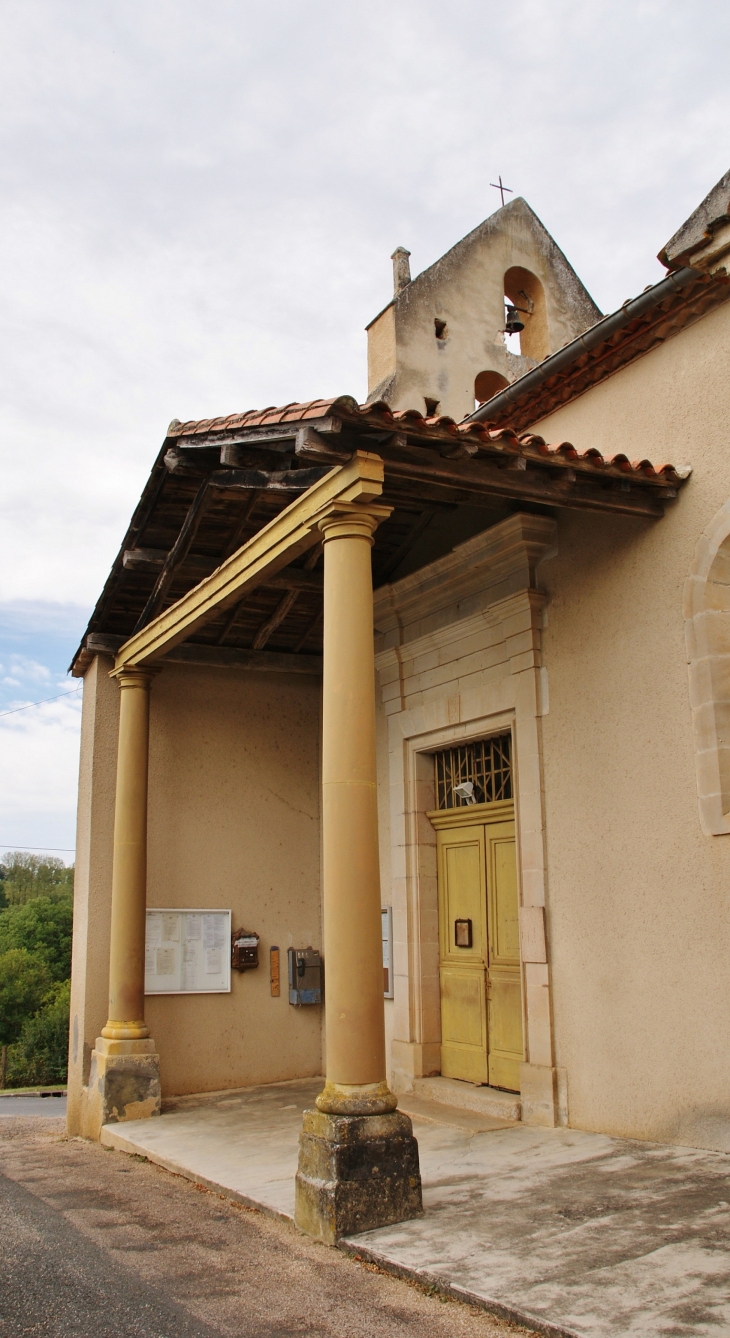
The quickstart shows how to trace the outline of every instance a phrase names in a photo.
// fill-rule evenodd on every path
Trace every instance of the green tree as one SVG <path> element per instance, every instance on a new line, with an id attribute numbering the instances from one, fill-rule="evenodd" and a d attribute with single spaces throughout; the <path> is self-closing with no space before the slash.
<path id="1" fill-rule="evenodd" d="M 47 1085 L 65 1082 L 67 1076 L 70 1003 L 70 981 L 63 981 L 52 986 L 39 1010 L 23 1022 L 18 1041 L 11 1049 L 10 1082 L 19 1085 Z"/>
<path id="2" fill-rule="evenodd" d="M 3 891 L 8 905 L 21 905 L 38 896 L 65 896 L 73 891 L 73 866 L 67 868 L 59 858 L 51 856 L 42 856 L 15 850 L 4 857 L 3 870 Z"/>
<path id="3" fill-rule="evenodd" d="M 71 896 L 66 892 L 62 895 L 51 897 L 36 897 L 22 905 L 13 905 L 0 912 L 0 955 L 16 948 L 31 955 L 50 976 L 51 981 L 59 982 L 68 979 L 71 973 L 71 952 L 73 905 Z"/>
<path id="4" fill-rule="evenodd" d="M 48 992 L 52 982 L 49 968 L 23 948 L 11 948 L 0 955 L 0 1045 L 2 1049 L 0 1084 L 4 1088 L 7 1058 L 7 1048 L 19 1039 L 25 1021 L 35 1013 Z"/>

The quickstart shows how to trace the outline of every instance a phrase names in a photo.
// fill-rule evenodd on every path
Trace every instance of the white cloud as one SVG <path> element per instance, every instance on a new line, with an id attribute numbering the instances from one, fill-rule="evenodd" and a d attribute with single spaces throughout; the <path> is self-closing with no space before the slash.
<path id="1" fill-rule="evenodd" d="M 0 770 L 0 841 L 15 848 L 59 846 L 71 849 L 75 843 L 75 814 L 78 773 L 80 719 L 80 701 L 71 697 L 0 719 L 0 754 L 3 760 Z"/>

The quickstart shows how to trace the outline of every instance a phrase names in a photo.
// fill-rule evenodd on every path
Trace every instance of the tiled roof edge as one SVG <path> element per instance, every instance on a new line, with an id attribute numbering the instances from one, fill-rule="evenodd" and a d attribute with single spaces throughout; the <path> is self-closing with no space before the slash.
<path id="1" fill-rule="evenodd" d="M 495 450 L 505 449 L 563 462 L 569 461 L 598 470 L 617 470 L 622 474 L 676 485 L 684 480 L 685 475 L 678 472 L 672 464 L 653 465 L 648 459 L 632 462 L 622 453 L 606 458 L 594 447 L 581 452 L 569 441 L 551 445 L 541 437 L 530 432 L 519 434 L 507 426 L 490 427 L 474 416 L 459 423 L 445 415 L 426 417 L 416 409 L 394 410 L 384 401 L 359 405 L 350 395 L 330 399 L 321 399 L 210 419 L 170 424 L 169 438 L 226 434 L 242 429 L 265 428 L 273 424 L 296 424 L 336 415 L 355 425 L 370 426 L 375 429 L 416 431 L 421 438 L 433 437 L 435 443 L 446 436 L 472 442 L 475 453 L 480 445 Z"/>
<path id="2" fill-rule="evenodd" d="M 481 405 L 466 421 L 488 421 L 524 399 L 551 377 L 557 375 L 581 356 L 607 341 L 615 333 L 675 292 L 679 292 L 690 281 L 701 277 L 698 271 L 687 266 L 670 274 L 635 298 L 628 301 L 617 311 L 605 317 L 555 353 L 547 357 L 536 367 Z"/>

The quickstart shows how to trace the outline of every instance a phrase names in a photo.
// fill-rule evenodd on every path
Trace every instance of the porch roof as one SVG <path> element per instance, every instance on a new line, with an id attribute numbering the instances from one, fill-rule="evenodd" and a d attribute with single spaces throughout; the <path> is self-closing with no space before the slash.
<path id="1" fill-rule="evenodd" d="M 360 405 L 351 397 L 341 396 L 209 419 L 172 422 L 73 663 L 72 673 L 82 675 L 96 652 L 114 653 L 131 635 L 175 603 L 334 467 L 350 460 L 357 449 L 380 455 L 385 465 L 383 502 L 394 509 L 377 531 L 372 565 L 376 587 L 441 555 L 463 539 L 520 509 L 553 515 L 558 508 L 586 509 L 657 518 L 684 479 L 671 464 L 653 464 L 645 459 L 630 462 L 623 453 L 606 459 L 595 448 L 584 452 L 567 442 L 547 444 L 541 437 L 444 417 L 425 418 L 415 410 L 393 412 L 386 403 Z M 242 664 L 310 672 L 318 668 L 321 640 L 321 557 L 316 549 L 270 577 L 173 652 L 174 658 L 213 664 Z"/>

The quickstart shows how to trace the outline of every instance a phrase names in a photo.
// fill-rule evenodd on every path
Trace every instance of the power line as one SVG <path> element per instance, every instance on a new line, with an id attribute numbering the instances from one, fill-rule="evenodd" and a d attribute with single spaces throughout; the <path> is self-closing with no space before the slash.
<path id="1" fill-rule="evenodd" d="M 38 847 L 26 847 L 16 844 L 6 844 L 0 843 L 0 849 L 4 849 L 17 850 L 21 853 L 25 851 L 36 851 L 40 852 L 47 851 L 57 851 L 67 853 L 75 853 L 75 848 Z"/>
<path id="2" fill-rule="evenodd" d="M 27 704 L 9 711 L 0 712 L 0 718 L 28 709 L 57 700 L 69 695 L 76 695 L 81 691 L 81 687 L 58 695 L 49 699 L 44 699 L 41 701 Z"/>

